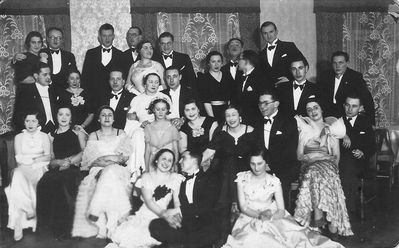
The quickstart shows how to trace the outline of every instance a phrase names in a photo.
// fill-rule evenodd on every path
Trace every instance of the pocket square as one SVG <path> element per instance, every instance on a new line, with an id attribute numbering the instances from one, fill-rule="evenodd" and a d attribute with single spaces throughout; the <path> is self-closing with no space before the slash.
<path id="1" fill-rule="evenodd" d="M 281 131 L 277 131 L 276 134 L 277 135 L 281 135 L 283 133 Z"/>
<path id="2" fill-rule="evenodd" d="M 280 57 L 282 58 L 287 56 L 287 54 L 284 54 Z"/>
<path id="3" fill-rule="evenodd" d="M 253 91 L 253 89 L 250 85 L 247 89 L 247 91 Z"/>
<path id="4" fill-rule="evenodd" d="M 361 131 L 360 130 L 360 134 L 365 134 L 365 132 Z"/>
<path id="5" fill-rule="evenodd" d="M 124 111 L 128 111 L 129 109 L 129 107 L 127 107 L 123 108 Z"/>
<path id="6" fill-rule="evenodd" d="M 185 65 L 183 65 L 180 69 L 181 72 L 185 67 Z"/>
<path id="7" fill-rule="evenodd" d="M 311 99 L 312 98 L 316 98 L 316 96 L 315 95 L 311 95 L 307 98 Z"/>

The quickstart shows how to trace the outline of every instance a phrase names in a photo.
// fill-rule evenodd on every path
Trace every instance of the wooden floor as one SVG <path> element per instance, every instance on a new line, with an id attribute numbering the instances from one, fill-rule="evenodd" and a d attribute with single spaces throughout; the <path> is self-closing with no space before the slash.
<path id="1" fill-rule="evenodd" d="M 399 243 L 399 187 L 394 187 L 392 192 L 388 192 L 387 184 L 387 180 L 379 179 L 378 184 L 378 197 L 369 204 L 366 209 L 366 218 L 362 223 L 358 217 L 351 220 L 355 236 L 346 238 L 341 238 L 337 241 L 341 243 L 346 247 L 355 248 L 392 248 Z M 103 248 L 106 244 L 105 240 L 93 238 L 77 240 L 60 241 L 54 240 L 50 234 L 44 234 L 40 235 L 25 230 L 23 241 L 18 242 L 14 242 L 12 238 L 13 234 L 11 230 L 5 229 L 0 230 L 0 247 L 3 248 Z"/>

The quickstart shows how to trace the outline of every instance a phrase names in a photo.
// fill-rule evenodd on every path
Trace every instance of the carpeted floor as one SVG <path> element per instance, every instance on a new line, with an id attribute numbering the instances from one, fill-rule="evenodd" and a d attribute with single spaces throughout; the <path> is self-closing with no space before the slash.
<path id="1" fill-rule="evenodd" d="M 378 197 L 368 204 L 366 208 L 366 219 L 362 222 L 359 217 L 353 217 L 352 223 L 355 236 L 346 238 L 339 238 L 338 242 L 342 243 L 345 247 L 354 248 L 392 248 L 399 243 L 399 187 L 394 187 L 391 193 L 387 187 L 387 180 L 379 179 L 377 189 Z M 75 240 L 60 241 L 54 240 L 50 234 L 45 234 L 39 235 L 25 230 L 23 241 L 18 242 L 14 242 L 12 238 L 13 234 L 11 230 L 2 228 L 0 232 L 0 247 L 3 248 L 101 248 L 106 245 L 106 241 L 94 238 Z M 5 200 L 2 197 L 1 201 Z"/>

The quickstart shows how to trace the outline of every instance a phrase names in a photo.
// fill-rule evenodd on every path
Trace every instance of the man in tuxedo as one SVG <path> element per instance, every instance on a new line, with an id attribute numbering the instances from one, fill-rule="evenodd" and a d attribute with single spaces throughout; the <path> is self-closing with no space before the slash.
<path id="1" fill-rule="evenodd" d="M 224 65 L 222 66 L 221 70 L 223 73 L 223 75 L 229 75 L 236 83 L 241 79 L 243 72 L 237 69 L 239 69 L 238 65 L 240 54 L 242 53 L 244 44 L 243 41 L 238 38 L 231 38 L 227 43 L 227 51 L 228 57 L 229 55 L 228 62 Z"/>
<path id="2" fill-rule="evenodd" d="M 186 180 L 181 184 L 179 193 L 180 207 L 163 211 L 162 218 L 153 220 L 149 225 L 149 229 L 152 237 L 161 242 L 165 245 L 174 244 L 179 244 L 186 248 L 209 247 L 217 240 L 219 235 L 218 226 L 218 216 L 215 208 L 218 196 L 217 183 L 217 178 L 207 172 L 204 172 L 199 166 L 201 163 L 202 155 L 189 151 L 185 151 L 182 155 L 180 162 L 182 171 L 186 176 Z"/>
<path id="3" fill-rule="evenodd" d="M 344 104 L 348 95 L 353 93 L 360 96 L 365 114 L 373 126 L 375 125 L 375 111 L 373 98 L 361 73 L 348 68 L 349 56 L 346 52 L 338 51 L 333 53 L 331 58 L 332 64 L 332 69 L 323 73 L 320 77 L 320 88 L 322 89 L 326 115 L 339 117 L 345 114 L 343 107 Z"/>
<path id="4" fill-rule="evenodd" d="M 114 38 L 114 27 L 110 24 L 106 23 L 101 26 L 98 32 L 98 40 L 100 44 L 98 47 L 88 50 L 85 56 L 82 73 L 82 86 L 89 95 L 89 98 L 95 108 L 98 108 L 104 100 L 108 98 L 110 90 L 108 79 L 109 73 L 111 68 L 118 67 L 123 68 L 123 53 L 112 45 Z"/>
<path id="5" fill-rule="evenodd" d="M 50 67 L 51 71 L 52 85 L 57 92 L 61 91 L 68 87 L 67 81 L 68 77 L 69 70 L 77 70 L 76 65 L 75 56 L 70 52 L 61 49 L 63 42 L 63 31 L 56 27 L 52 27 L 47 30 L 46 37 L 48 47 L 41 50 L 43 52 L 47 54 L 47 63 Z"/>
<path id="6" fill-rule="evenodd" d="M 315 98 L 319 96 L 319 90 L 317 85 L 307 80 L 306 75 L 309 69 L 309 65 L 305 57 L 301 57 L 299 58 L 293 58 L 293 59 L 290 65 L 290 69 L 294 80 L 287 82 L 280 83 L 277 87 L 277 91 L 279 96 L 280 101 L 279 110 L 284 113 L 291 116 L 299 115 L 306 116 L 306 107 L 307 99 L 311 98 Z"/>
<path id="7" fill-rule="evenodd" d="M 109 97 L 105 104 L 108 105 L 115 111 L 113 127 L 120 129 L 124 129 L 126 122 L 126 118 L 127 112 L 130 106 L 131 101 L 135 96 L 135 95 L 124 89 L 125 81 L 122 69 L 113 68 L 115 69 L 111 69 L 109 76 L 109 83 L 111 90 Z"/>
<path id="8" fill-rule="evenodd" d="M 51 69 L 46 63 L 40 62 L 34 73 L 34 77 L 36 81 L 34 84 L 23 84 L 19 85 L 19 90 L 17 91 L 14 114 L 16 131 L 21 131 L 24 127 L 24 120 L 22 120 L 25 113 L 32 111 L 38 112 L 40 117 L 39 123 L 41 127 L 41 131 L 47 133 L 51 132 L 55 130 L 56 116 L 57 107 L 56 104 L 56 95 L 53 88 L 50 86 L 51 82 Z"/>
<path id="9" fill-rule="evenodd" d="M 362 104 L 361 97 L 355 94 L 347 96 L 344 104 L 345 114 L 343 117 L 346 128 L 346 134 L 341 143 L 341 154 L 339 166 L 341 180 L 343 189 L 346 199 L 347 209 L 352 213 L 355 209 L 355 205 L 358 186 L 358 179 L 367 168 L 369 159 L 375 151 L 375 135 L 371 124 L 366 116 L 359 114 Z"/>
<path id="10" fill-rule="evenodd" d="M 275 84 L 288 81 L 291 79 L 291 74 L 289 69 L 291 58 L 296 57 L 303 57 L 303 55 L 293 42 L 282 41 L 277 38 L 278 32 L 276 25 L 273 22 L 267 21 L 262 24 L 260 28 L 262 37 L 267 43 L 266 47 L 260 52 L 261 70 L 266 74 L 267 78 Z"/>
<path id="11" fill-rule="evenodd" d="M 181 84 L 191 88 L 196 85 L 196 77 L 190 57 L 186 54 L 180 53 L 173 50 L 174 36 L 168 32 L 164 32 L 159 36 L 158 40 L 159 46 L 161 51 L 154 54 L 152 59 L 162 64 L 165 69 L 173 65 L 179 69 L 182 76 Z"/>
<path id="12" fill-rule="evenodd" d="M 124 56 L 124 65 L 125 63 L 124 73 L 127 77 L 130 68 L 133 64 L 139 60 L 140 60 L 140 55 L 136 49 L 137 45 L 142 39 L 142 31 L 140 27 L 136 26 L 131 26 L 133 27 L 130 27 L 126 34 L 126 40 L 129 47 L 130 48 L 123 52 Z"/>
<path id="13" fill-rule="evenodd" d="M 263 117 L 263 121 L 256 126 L 255 131 L 259 140 L 259 146 L 267 149 L 269 153 L 269 165 L 273 173 L 281 180 L 284 198 L 285 202 L 288 203 L 288 195 L 290 184 L 298 178 L 299 174 L 299 164 L 296 153 L 298 142 L 298 132 L 296 122 L 294 118 L 279 111 L 280 100 L 275 90 L 272 89 L 261 92 L 259 99 L 259 109 Z"/>
<path id="14" fill-rule="evenodd" d="M 257 53 L 251 50 L 246 50 L 242 52 L 239 58 L 239 69 L 243 71 L 243 76 L 238 80 L 234 90 L 231 98 L 233 104 L 240 106 L 241 112 L 242 122 L 252 126 L 261 118 L 261 114 L 257 111 L 258 105 L 258 94 L 264 89 L 270 87 L 264 77 L 257 68 L 259 63 L 259 59 Z"/>

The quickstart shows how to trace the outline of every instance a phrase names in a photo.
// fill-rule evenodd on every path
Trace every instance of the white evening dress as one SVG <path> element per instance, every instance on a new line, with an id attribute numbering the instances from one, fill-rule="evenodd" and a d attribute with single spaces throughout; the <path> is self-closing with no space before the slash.
<path id="1" fill-rule="evenodd" d="M 49 139 L 49 137 L 38 129 L 35 133 L 31 134 L 24 130 L 21 134 L 21 153 L 15 157 L 18 164 L 18 167 L 14 169 L 12 180 L 9 186 L 4 189 L 7 197 L 9 209 L 8 210 L 9 215 L 8 228 L 14 229 L 18 218 L 21 218 L 21 224 L 22 228 L 32 228 L 35 232 L 37 223 L 36 214 L 36 188 L 39 180 L 48 169 L 47 167 L 50 162 L 43 162 L 33 163 L 32 158 L 50 154 L 45 154 L 44 145 L 45 139 Z"/>
<path id="2" fill-rule="evenodd" d="M 150 73 L 155 73 L 159 76 L 161 80 L 159 88 L 159 92 L 163 89 L 162 85 L 164 74 L 164 68 L 159 62 L 151 60 L 151 66 L 149 67 L 139 67 L 140 61 L 138 61 L 135 63 L 130 67 L 127 80 L 128 80 L 130 86 L 128 90 L 136 95 L 140 95 L 140 94 L 144 93 L 144 84 L 143 86 L 144 77 Z"/>
<path id="3" fill-rule="evenodd" d="M 149 209 L 144 202 L 141 207 L 135 214 L 130 216 L 120 225 L 118 227 L 111 237 L 113 243 L 106 246 L 106 248 L 137 248 L 150 247 L 161 244 L 160 242 L 151 237 L 149 230 L 149 225 L 152 220 L 159 218 L 156 214 Z M 167 209 L 168 205 L 172 199 L 173 192 L 179 192 L 181 182 L 185 179 L 182 175 L 175 173 L 171 173 L 169 182 L 166 184 L 160 184 L 153 180 L 150 175 L 146 177 L 138 179 L 135 186 L 141 188 L 145 188 L 153 192 L 153 198 L 158 205 L 163 209 Z"/>
<path id="4" fill-rule="evenodd" d="M 241 212 L 233 228 L 232 232 L 223 248 L 242 248 L 246 247 L 267 248 L 307 248 L 311 247 L 330 248 L 341 248 L 343 246 L 305 227 L 300 226 L 286 210 L 283 218 L 274 220 L 274 219 L 263 221 L 259 219 L 247 216 Z M 240 183 L 243 187 L 246 203 L 249 208 L 259 211 L 270 210 L 274 213 L 277 209 L 277 205 L 273 197 L 277 187 L 281 184 L 279 179 L 272 175 L 268 174 L 265 181 L 259 183 L 251 180 L 252 171 L 238 172 L 236 182 Z"/>

